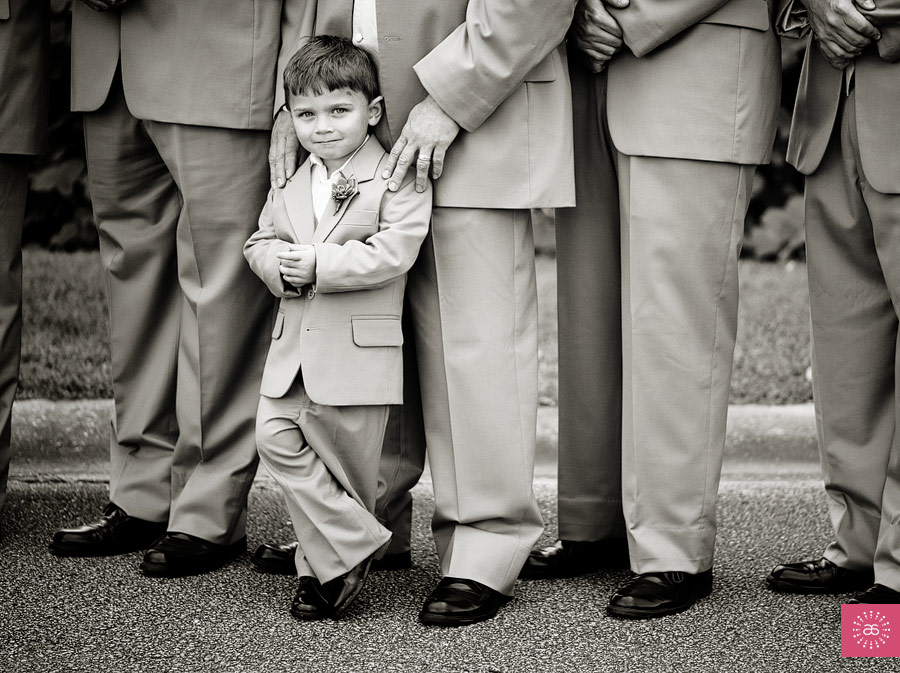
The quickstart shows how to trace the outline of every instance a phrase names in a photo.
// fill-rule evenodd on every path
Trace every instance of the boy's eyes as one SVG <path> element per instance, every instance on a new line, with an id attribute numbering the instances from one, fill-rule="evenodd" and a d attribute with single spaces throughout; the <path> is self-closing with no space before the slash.
<path id="1" fill-rule="evenodd" d="M 299 118 L 308 119 L 315 117 L 315 113 L 311 111 L 299 111 L 294 114 Z M 349 109 L 341 107 L 331 109 L 331 114 L 338 115 L 342 115 L 347 113 Z"/>

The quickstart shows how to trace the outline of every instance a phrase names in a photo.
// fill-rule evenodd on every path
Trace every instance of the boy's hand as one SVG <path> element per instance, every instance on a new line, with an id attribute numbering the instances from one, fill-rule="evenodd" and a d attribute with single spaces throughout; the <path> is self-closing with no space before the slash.
<path id="1" fill-rule="evenodd" d="M 314 246 L 308 245 L 291 244 L 286 252 L 277 252 L 276 256 L 280 260 L 279 271 L 286 282 L 298 288 L 315 282 L 316 274 L 316 255 Z"/>
<path id="2" fill-rule="evenodd" d="M 270 180 L 273 188 L 283 188 L 288 180 L 296 171 L 298 164 L 298 156 L 300 145 L 292 122 L 290 113 L 282 108 L 277 114 L 273 124 L 269 152 Z"/>

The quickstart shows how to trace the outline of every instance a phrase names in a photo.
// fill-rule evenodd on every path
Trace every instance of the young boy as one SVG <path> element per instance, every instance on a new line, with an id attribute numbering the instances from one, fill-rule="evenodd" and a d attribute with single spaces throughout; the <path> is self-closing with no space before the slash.
<path id="1" fill-rule="evenodd" d="M 319 36 L 306 43 L 290 60 L 283 75 L 287 103 L 299 141 L 310 155 L 283 190 L 273 190 L 259 218 L 259 229 L 247 242 L 243 251 L 252 269 L 281 300 L 262 380 L 256 434 L 260 458 L 283 491 L 299 543 L 296 559 L 299 583 L 290 612 L 300 620 L 337 616 L 358 595 L 373 559 L 383 552 L 391 533 L 373 517 L 380 452 L 390 404 L 402 403 L 401 315 L 406 275 L 428 230 L 432 203 L 431 190 L 417 194 L 411 175 L 396 192 L 389 191 L 381 174 L 388 155 L 368 132 L 382 117 L 375 65 L 370 56 L 344 38 Z"/>

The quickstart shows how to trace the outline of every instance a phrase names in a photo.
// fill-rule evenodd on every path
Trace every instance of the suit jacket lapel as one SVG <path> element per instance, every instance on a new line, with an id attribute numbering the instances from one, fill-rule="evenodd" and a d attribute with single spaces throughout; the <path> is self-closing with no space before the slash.
<path id="1" fill-rule="evenodd" d="M 315 225 L 313 217 L 313 212 L 310 182 L 310 162 L 305 161 L 284 188 L 284 200 L 289 219 L 298 243 L 309 243 L 313 241 Z"/>
<path id="2" fill-rule="evenodd" d="M 384 151 L 374 136 L 371 136 L 350 161 L 343 171 L 346 178 L 355 177 L 357 184 L 357 194 L 361 184 L 372 180 L 383 155 Z M 318 224 L 313 238 L 313 242 L 324 242 L 343 216 L 355 195 L 342 201 L 336 211 L 332 205 L 326 209 L 321 220 Z"/>

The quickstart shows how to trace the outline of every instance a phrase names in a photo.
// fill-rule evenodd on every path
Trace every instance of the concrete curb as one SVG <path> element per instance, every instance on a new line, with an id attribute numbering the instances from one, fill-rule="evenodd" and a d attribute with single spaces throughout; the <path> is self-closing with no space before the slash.
<path id="1" fill-rule="evenodd" d="M 112 400 L 66 401 L 32 400 L 16 401 L 13 410 L 13 437 L 14 457 L 10 475 L 14 479 L 33 481 L 79 478 L 100 478 L 108 472 L 108 442 Z M 812 404 L 783 406 L 731 405 L 729 412 L 724 473 L 728 479 L 733 474 L 748 473 L 770 475 L 818 474 L 818 461 L 815 437 L 815 418 Z M 540 406 L 538 413 L 536 471 L 537 478 L 555 478 L 558 435 L 557 408 Z"/>

